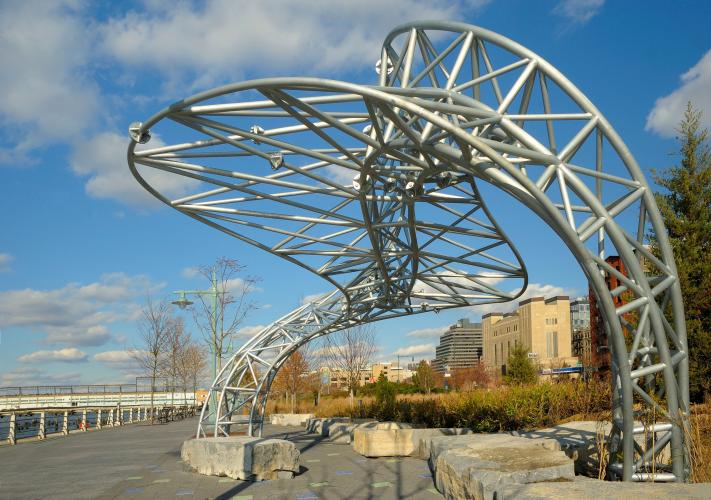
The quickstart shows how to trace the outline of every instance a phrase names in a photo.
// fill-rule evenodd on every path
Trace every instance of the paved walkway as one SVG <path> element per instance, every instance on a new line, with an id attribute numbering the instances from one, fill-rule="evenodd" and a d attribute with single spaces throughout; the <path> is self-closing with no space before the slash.
<path id="1" fill-rule="evenodd" d="M 410 499 L 435 500 L 442 497 L 434 488 L 430 472 L 425 461 L 410 458 L 394 459 L 366 459 L 355 453 L 350 446 L 327 443 L 298 427 L 265 426 L 265 436 L 291 439 L 301 451 L 301 473 L 293 479 L 258 482 L 243 481 L 200 475 L 189 470 L 180 459 L 180 447 L 183 441 L 194 434 L 197 418 L 155 426 L 141 424 L 75 435 L 65 438 L 0 447 L 0 499 L 49 498 L 81 499 L 86 498 L 134 498 L 138 499 L 191 498 L 238 499 L 242 500 L 277 499 L 305 500 L 310 499 Z"/>

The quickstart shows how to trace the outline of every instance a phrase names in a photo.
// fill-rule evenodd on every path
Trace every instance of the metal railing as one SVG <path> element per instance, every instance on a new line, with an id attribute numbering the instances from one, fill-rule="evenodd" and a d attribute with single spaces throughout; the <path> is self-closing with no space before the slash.
<path id="1" fill-rule="evenodd" d="M 84 408 L 75 410 L 63 409 L 51 409 L 24 411 L 0 411 L 0 442 L 4 441 L 9 444 L 17 444 L 18 440 L 37 439 L 43 439 L 52 434 L 68 435 L 72 433 L 100 429 L 153 420 L 162 423 L 194 416 L 199 408 L 195 405 L 169 406 L 141 406 L 123 407 L 119 405 L 108 409 L 102 407 Z"/>
<path id="2" fill-rule="evenodd" d="M 140 406 L 191 406 L 198 404 L 195 393 L 191 391 L 184 391 L 166 384 L 155 384 L 153 394 L 150 389 L 150 383 L 146 389 L 142 384 L 115 384 L 109 385 L 48 386 L 0 387 L 0 410 L 17 410 L 53 408 L 110 407 L 121 405 L 125 407 Z"/>

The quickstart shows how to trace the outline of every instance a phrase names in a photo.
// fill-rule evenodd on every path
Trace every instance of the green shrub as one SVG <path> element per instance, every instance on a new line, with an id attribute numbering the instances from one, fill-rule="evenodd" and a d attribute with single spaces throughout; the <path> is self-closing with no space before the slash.
<path id="1" fill-rule="evenodd" d="M 382 372 L 376 384 L 375 390 L 376 416 L 381 420 L 391 420 L 395 418 L 395 406 L 397 393 L 395 384 L 387 380 L 387 379 Z"/>

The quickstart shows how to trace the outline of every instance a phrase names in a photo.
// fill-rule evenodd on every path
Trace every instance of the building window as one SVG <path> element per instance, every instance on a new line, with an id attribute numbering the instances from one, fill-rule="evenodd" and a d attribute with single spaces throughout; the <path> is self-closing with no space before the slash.
<path id="1" fill-rule="evenodd" d="M 546 341 L 547 357 L 552 358 L 558 358 L 558 332 L 546 332 Z"/>

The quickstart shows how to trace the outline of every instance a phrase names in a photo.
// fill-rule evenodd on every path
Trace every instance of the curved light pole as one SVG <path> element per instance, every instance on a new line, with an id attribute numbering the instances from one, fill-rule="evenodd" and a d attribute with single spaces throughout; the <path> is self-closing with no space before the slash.
<path id="1" fill-rule="evenodd" d="M 527 286 L 527 272 L 520 255 L 489 210 L 476 183 L 490 184 L 542 219 L 576 258 L 596 295 L 611 343 L 613 386 L 610 476 L 628 480 L 685 481 L 689 472 L 683 432 L 688 415 L 688 353 L 681 295 L 673 256 L 653 193 L 632 155 L 607 120 L 575 86 L 540 56 L 501 35 L 464 23 L 422 22 L 397 27 L 386 39 L 381 55 L 378 87 L 314 78 L 271 78 L 228 85 L 189 97 L 132 127 L 128 158 L 133 176 L 154 196 L 190 217 L 321 276 L 334 287 L 333 292 L 282 317 L 248 340 L 218 372 L 211 390 L 220 400 L 202 415 L 197 436 L 207 435 L 204 425 L 215 415 L 214 436 L 227 435 L 235 418 L 247 411 L 250 434 L 260 434 L 269 388 L 286 358 L 307 341 L 350 326 L 404 315 L 514 300 Z M 188 196 L 169 200 L 141 175 L 150 170 L 189 178 L 195 185 Z M 150 129 L 176 123 L 192 140 L 136 152 L 136 144 L 148 141 Z M 655 257 L 643 243 L 648 224 L 659 237 L 661 257 Z M 615 248 L 627 270 L 626 276 L 604 260 L 605 246 Z M 647 411 L 660 419 L 647 429 L 634 424 Z M 622 284 L 614 290 L 607 289 L 604 274 L 614 274 Z M 650 432 L 656 437 L 643 449 L 634 436 Z M 671 451 L 671 467 L 658 459 L 667 445 Z"/>

